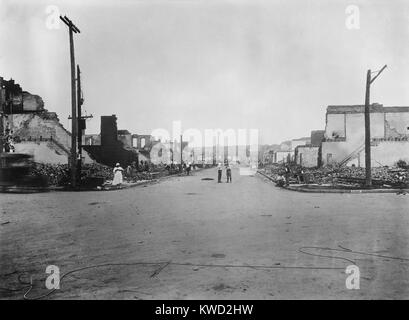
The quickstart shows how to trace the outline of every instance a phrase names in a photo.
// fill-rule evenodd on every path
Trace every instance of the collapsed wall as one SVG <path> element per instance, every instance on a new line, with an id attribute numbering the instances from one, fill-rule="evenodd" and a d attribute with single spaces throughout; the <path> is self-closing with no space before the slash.
<path id="1" fill-rule="evenodd" d="M 15 152 L 29 154 L 33 155 L 35 162 L 43 163 L 62 164 L 67 164 L 70 155 L 71 141 L 71 133 L 65 129 L 60 122 L 56 113 L 47 111 L 44 107 L 44 103 L 41 97 L 37 95 L 33 95 L 23 90 L 19 95 L 21 99 L 12 98 L 6 105 L 2 119 L 3 123 L 3 128 L 9 130 L 9 134 L 13 140 Z M 93 162 L 87 153 L 83 151 L 84 162 L 89 164 Z"/>
<path id="2" fill-rule="evenodd" d="M 67 164 L 70 155 L 71 141 L 71 133 L 67 131 L 59 121 L 56 113 L 44 110 L 39 112 L 31 113 L 10 114 L 4 119 L 5 127 L 8 125 L 14 140 L 15 152 L 26 153 L 34 156 L 34 161 L 41 163 Z M 86 152 L 83 153 L 85 163 L 91 163 L 93 162 Z"/>
<path id="3" fill-rule="evenodd" d="M 325 140 L 322 144 L 322 163 L 325 165 L 354 165 L 360 167 L 365 167 L 365 119 L 364 114 L 365 108 L 361 105 L 354 105 L 350 106 L 327 106 Z M 371 153 L 371 166 L 375 167 L 386 166 L 395 166 L 399 160 L 409 162 L 409 107 L 385 107 L 379 104 L 371 104 L 370 109 Z"/>

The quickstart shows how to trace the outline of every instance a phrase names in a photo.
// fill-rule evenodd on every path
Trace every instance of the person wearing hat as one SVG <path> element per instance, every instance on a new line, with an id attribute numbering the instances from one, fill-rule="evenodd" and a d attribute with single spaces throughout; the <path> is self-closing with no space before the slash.
<path id="1" fill-rule="evenodd" d="M 123 182 L 123 177 L 122 173 L 124 169 L 121 167 L 119 163 L 116 163 L 115 168 L 113 170 L 114 174 L 114 178 L 112 184 L 113 185 L 121 185 Z"/>

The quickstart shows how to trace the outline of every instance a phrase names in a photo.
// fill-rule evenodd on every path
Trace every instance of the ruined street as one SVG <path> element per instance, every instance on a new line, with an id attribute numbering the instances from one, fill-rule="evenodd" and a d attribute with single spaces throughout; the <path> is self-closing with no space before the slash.
<path id="1" fill-rule="evenodd" d="M 240 176 L 237 168 L 233 170 L 233 184 L 217 183 L 216 168 L 194 172 L 192 176 L 167 178 L 160 182 L 117 191 L 83 192 L 56 192 L 32 194 L 0 194 L 0 288 L 25 289 L 18 291 L 0 290 L 1 299 L 22 299 L 32 275 L 33 287 L 25 297 L 35 298 L 50 292 L 44 286 L 46 266 L 53 265 L 60 267 L 61 288 L 48 295 L 45 299 L 308 299 L 320 298 L 325 299 L 407 299 L 409 294 L 409 233 L 408 196 L 392 194 L 314 194 L 293 192 L 277 188 L 274 184 L 260 176 Z M 360 290 L 348 290 L 345 284 L 347 276 L 344 269 L 353 262 L 360 268 Z"/>

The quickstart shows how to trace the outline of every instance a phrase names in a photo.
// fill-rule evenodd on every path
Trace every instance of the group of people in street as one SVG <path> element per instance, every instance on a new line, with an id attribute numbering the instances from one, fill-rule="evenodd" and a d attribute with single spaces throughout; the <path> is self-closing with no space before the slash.
<path id="1" fill-rule="evenodd" d="M 177 164 L 177 163 L 173 161 L 165 167 L 168 170 L 169 174 L 178 173 L 186 173 L 186 175 L 190 175 L 192 171 L 192 170 L 196 170 L 197 167 L 195 163 L 189 162 L 182 162 L 182 164 Z"/>
<path id="2" fill-rule="evenodd" d="M 228 162 L 225 166 L 226 176 L 227 183 L 231 183 L 232 181 L 232 169 L 230 164 Z M 221 163 L 219 163 L 217 168 L 218 170 L 218 183 L 221 183 L 223 171 L 223 167 Z"/>
<path id="3" fill-rule="evenodd" d="M 113 170 L 114 176 L 112 184 L 114 186 L 120 186 L 123 182 L 123 174 L 125 171 L 127 176 L 132 176 L 132 173 L 137 170 L 135 164 L 130 165 L 126 168 L 126 172 L 121 166 L 120 163 L 116 163 L 116 164 Z M 231 184 L 232 180 L 232 169 L 230 164 L 226 163 L 225 167 L 226 177 L 226 182 Z M 186 171 L 186 175 L 190 175 L 192 169 L 195 169 L 193 164 L 189 162 L 182 164 L 182 171 Z M 218 173 L 218 183 L 222 183 L 223 167 L 220 162 L 217 167 Z"/>

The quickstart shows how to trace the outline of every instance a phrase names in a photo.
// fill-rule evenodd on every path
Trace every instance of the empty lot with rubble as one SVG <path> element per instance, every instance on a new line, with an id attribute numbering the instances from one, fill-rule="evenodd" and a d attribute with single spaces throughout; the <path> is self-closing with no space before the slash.
<path id="1" fill-rule="evenodd" d="M 233 184 L 216 183 L 216 169 L 207 169 L 186 177 L 172 177 L 157 183 L 116 191 L 82 192 L 56 192 L 32 194 L 0 194 L 0 298 L 5 299 L 39 298 L 50 299 L 310 299 L 316 298 L 331 299 L 393 299 L 409 297 L 409 231 L 408 196 L 392 194 L 319 194 L 301 193 L 280 189 L 260 176 L 240 176 L 237 169 L 233 169 Z M 60 269 L 60 289 L 52 292 L 45 287 L 46 269 L 51 264 Z M 346 289 L 346 266 L 356 264 L 360 271 L 360 290 Z M 28 283 L 32 277 L 32 288 Z"/>

